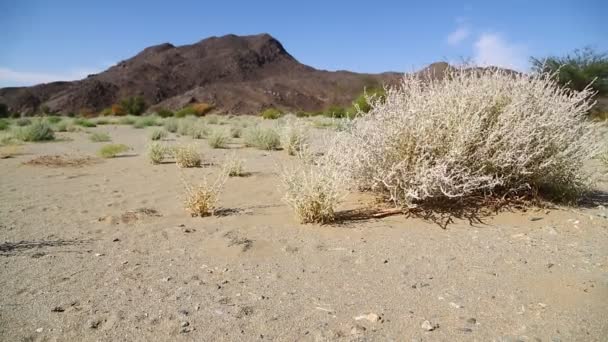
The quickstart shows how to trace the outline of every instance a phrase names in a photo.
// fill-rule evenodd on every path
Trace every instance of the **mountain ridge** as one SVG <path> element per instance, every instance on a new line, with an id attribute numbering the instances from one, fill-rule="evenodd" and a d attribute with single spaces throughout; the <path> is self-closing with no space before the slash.
<path id="1" fill-rule="evenodd" d="M 374 87 L 396 83 L 402 74 L 391 72 L 376 74 L 320 70 L 301 63 L 286 50 L 280 42 L 267 33 L 245 36 L 229 35 L 206 38 L 192 44 L 177 46 L 170 43 L 163 43 L 147 47 L 132 57 L 122 61 L 104 71 L 76 81 L 61 81 L 27 87 L 0 88 L 0 103 L 6 103 L 12 112 L 34 113 L 44 106 L 53 112 L 96 113 L 127 97 L 142 96 L 151 109 L 158 108 L 179 109 L 193 102 L 205 102 L 213 104 L 219 112 L 239 114 L 252 114 L 269 107 L 275 107 L 285 110 L 321 110 L 333 105 L 347 106 L 366 87 Z"/>

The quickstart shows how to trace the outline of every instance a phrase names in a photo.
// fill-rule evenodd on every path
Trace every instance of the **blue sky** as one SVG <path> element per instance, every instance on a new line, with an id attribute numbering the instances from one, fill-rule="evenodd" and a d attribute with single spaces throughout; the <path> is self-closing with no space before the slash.
<path id="1" fill-rule="evenodd" d="M 343 69 L 361 72 L 412 71 L 438 60 L 455 61 L 469 60 L 479 64 L 491 64 L 527 70 L 529 56 L 560 55 L 585 46 L 592 46 L 601 51 L 608 51 L 608 25 L 602 20 L 608 11 L 608 1 L 597 0 L 593 1 L 411 1 L 262 1 L 130 1 L 22 0 L 18 1 L 0 0 L 2 19 L 0 62 L 0 87 L 33 84 L 58 80 L 78 79 L 103 70 L 151 45 L 168 42 L 178 45 L 189 44 L 213 35 L 269 33 L 279 40 L 291 54 L 301 62 L 317 68 L 331 70 Z"/>

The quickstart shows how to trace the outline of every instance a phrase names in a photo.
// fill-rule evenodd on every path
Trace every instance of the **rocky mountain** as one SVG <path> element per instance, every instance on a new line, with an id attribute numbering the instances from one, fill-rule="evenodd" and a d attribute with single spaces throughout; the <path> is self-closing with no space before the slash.
<path id="1" fill-rule="evenodd" d="M 86 79 L 70 82 L 56 82 L 27 87 L 0 88 L 0 103 L 6 103 L 12 112 L 32 113 L 44 106 L 55 112 L 98 112 L 127 97 L 142 96 L 151 108 L 179 109 L 190 103 L 203 102 L 213 104 L 220 112 L 240 114 L 257 113 L 266 107 L 275 107 L 286 110 L 321 110 L 332 105 L 349 105 L 354 97 L 365 88 L 398 82 L 400 73 L 365 74 L 342 71 L 333 72 L 315 69 L 299 62 L 287 52 L 279 41 L 267 34 L 246 36 L 229 35 L 208 38 L 191 45 L 177 46 L 167 43 L 149 47 L 129 59 L 120 62 L 99 74 L 89 75 Z"/>

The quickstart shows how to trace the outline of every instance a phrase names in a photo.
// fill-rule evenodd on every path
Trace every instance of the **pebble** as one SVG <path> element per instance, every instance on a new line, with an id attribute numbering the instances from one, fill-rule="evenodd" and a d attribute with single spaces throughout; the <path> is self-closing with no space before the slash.
<path id="1" fill-rule="evenodd" d="M 366 330 L 366 328 L 360 325 L 357 324 L 353 326 L 350 332 L 352 336 L 353 335 L 358 335 L 363 334 Z"/>
<path id="2" fill-rule="evenodd" d="M 95 256 L 98 257 L 103 256 L 106 254 L 100 253 L 96 253 Z"/>
<path id="3" fill-rule="evenodd" d="M 529 220 L 532 221 L 538 221 L 544 219 L 541 217 L 530 217 Z"/>
<path id="4" fill-rule="evenodd" d="M 472 324 L 476 324 L 476 322 L 477 322 L 475 318 L 469 318 L 468 320 L 467 318 L 467 323 Z"/>
<path id="5" fill-rule="evenodd" d="M 185 316 L 189 315 L 189 311 L 188 311 L 184 309 L 181 309 L 177 312 L 180 314 Z"/>
<path id="6" fill-rule="evenodd" d="M 185 327 L 189 326 L 189 322 L 185 321 L 182 321 L 180 324 L 181 327 Z"/>
<path id="7" fill-rule="evenodd" d="M 37 328 L 35 331 L 38 333 L 42 333 L 44 329 L 42 328 Z"/>
<path id="8" fill-rule="evenodd" d="M 63 312 L 65 311 L 63 307 L 59 306 L 54 307 L 51 311 L 54 312 Z"/>
<path id="9" fill-rule="evenodd" d="M 431 321 L 426 320 L 421 324 L 421 328 L 427 331 L 431 331 L 435 330 L 440 326 L 437 324 L 429 322 Z"/>
<path id="10" fill-rule="evenodd" d="M 99 326 L 101 322 L 100 320 L 90 320 L 88 323 L 88 327 L 92 329 L 97 329 Z"/>
<path id="11" fill-rule="evenodd" d="M 354 317 L 354 320 L 358 320 L 356 321 L 363 320 L 367 320 L 371 322 L 376 322 L 380 320 L 380 316 L 374 313 L 368 313 L 370 314 L 365 314 L 358 316 Z"/>
<path id="12" fill-rule="evenodd" d="M 452 302 L 450 302 L 449 305 L 457 309 L 463 308 L 462 307 L 462 306 L 456 303 Z"/>

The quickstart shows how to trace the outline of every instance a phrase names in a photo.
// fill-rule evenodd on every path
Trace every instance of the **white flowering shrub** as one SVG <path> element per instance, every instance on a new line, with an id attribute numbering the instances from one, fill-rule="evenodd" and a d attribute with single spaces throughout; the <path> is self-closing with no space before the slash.
<path id="1" fill-rule="evenodd" d="M 566 199 L 579 194 L 590 184 L 589 177 L 582 169 L 583 163 L 598 153 L 598 141 L 593 124 L 585 116 L 593 104 L 590 100 L 591 90 L 576 92 L 559 87 L 548 74 L 515 74 L 495 69 L 455 69 L 448 72 L 444 80 L 424 80 L 414 75 L 406 75 L 399 87 L 388 89 L 384 102 L 371 100 L 371 110 L 366 114 L 360 113 L 343 132 L 339 132 L 329 152 L 332 167 L 344 172 L 355 188 L 379 192 L 399 206 L 413 207 L 423 201 L 438 199 L 456 199 L 473 195 L 492 196 L 517 192 L 542 193 L 550 195 L 555 199 Z"/>

